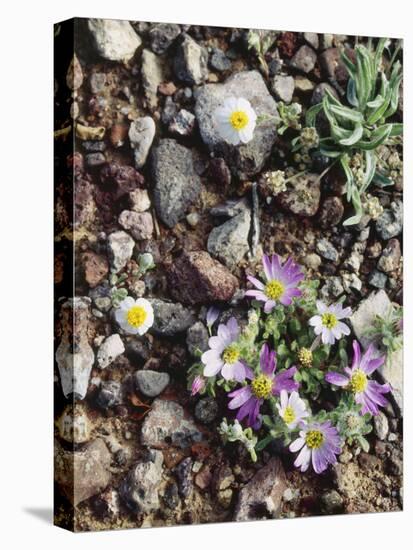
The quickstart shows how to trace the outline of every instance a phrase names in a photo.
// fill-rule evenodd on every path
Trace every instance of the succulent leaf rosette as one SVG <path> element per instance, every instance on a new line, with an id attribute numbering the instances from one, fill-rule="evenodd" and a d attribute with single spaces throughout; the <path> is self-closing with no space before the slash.
<path id="1" fill-rule="evenodd" d="M 209 348 L 202 354 L 199 366 L 191 368 L 189 388 L 193 395 L 205 393 L 215 396 L 218 391 L 226 393 L 227 403 L 220 430 L 225 442 L 239 442 L 245 446 L 253 460 L 257 460 L 257 454 L 274 441 L 283 444 L 291 453 L 291 463 L 303 472 L 310 468 L 319 475 L 335 463 L 345 443 L 368 449 L 368 443 L 364 436 L 371 430 L 371 419 L 388 401 L 383 395 L 391 391 L 390 386 L 374 380 L 375 372 L 386 360 L 372 345 L 363 353 L 358 342 L 353 339 L 351 367 L 349 362 L 350 343 L 345 340 L 351 333 L 348 320 L 353 311 L 341 303 L 327 304 L 317 298 L 317 284 L 305 279 L 304 270 L 290 258 L 283 259 L 277 254 L 263 256 L 262 273 L 247 276 L 247 281 L 255 287 L 246 291 L 249 310 L 245 322 L 232 316 L 225 322 L 217 322 L 220 313 L 215 307 L 208 310 L 206 321 L 210 333 Z M 323 407 L 332 394 L 335 403 L 329 403 L 327 413 Z"/>

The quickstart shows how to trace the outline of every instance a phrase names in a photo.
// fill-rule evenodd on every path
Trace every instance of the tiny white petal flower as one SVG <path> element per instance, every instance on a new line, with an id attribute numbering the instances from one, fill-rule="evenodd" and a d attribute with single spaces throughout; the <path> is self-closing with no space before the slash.
<path id="1" fill-rule="evenodd" d="M 279 412 L 280 416 L 284 421 L 289 429 L 295 429 L 300 424 L 305 422 L 305 418 L 309 416 L 309 415 L 304 402 L 299 396 L 297 392 L 292 392 L 289 397 L 286 390 L 282 390 L 280 396 L 280 402 L 276 406 Z"/>
<path id="2" fill-rule="evenodd" d="M 340 321 L 342 319 L 346 319 L 352 315 L 352 311 L 350 307 L 343 308 L 341 303 L 338 303 L 328 306 L 319 300 L 316 303 L 319 315 L 316 315 L 310 318 L 309 324 L 314 327 L 314 331 L 317 336 L 321 335 L 322 344 L 328 344 L 332 345 L 344 335 L 350 334 L 350 329 L 346 324 Z"/>
<path id="3" fill-rule="evenodd" d="M 233 145 L 237 145 L 241 143 L 247 143 L 253 139 L 253 135 L 256 123 L 257 116 L 250 103 L 246 99 L 242 98 L 229 97 L 225 100 L 223 105 L 216 109 L 213 116 L 216 128 L 222 139 Z"/>
<path id="4" fill-rule="evenodd" d="M 153 325 L 154 319 L 153 309 L 149 301 L 143 298 L 140 298 L 135 301 L 132 297 L 126 297 L 119 305 L 115 312 L 115 318 L 121 328 L 126 332 L 130 334 L 136 334 L 143 335 Z"/>

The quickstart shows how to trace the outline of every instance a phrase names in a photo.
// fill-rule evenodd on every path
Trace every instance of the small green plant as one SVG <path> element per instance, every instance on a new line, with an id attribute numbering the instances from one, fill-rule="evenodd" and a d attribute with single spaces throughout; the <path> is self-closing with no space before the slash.
<path id="1" fill-rule="evenodd" d="M 351 446 L 355 446 L 360 448 L 365 452 L 369 452 L 369 444 L 365 436 L 372 431 L 371 421 L 372 417 L 371 413 L 360 414 L 361 406 L 355 403 L 353 397 L 350 393 L 349 395 L 341 399 L 339 405 L 329 415 L 333 423 L 337 425 L 344 441 Z"/>
<path id="2" fill-rule="evenodd" d="M 310 108 L 306 114 L 306 125 L 314 128 L 318 114 L 323 113 L 329 124 L 329 135 L 320 138 L 318 150 L 323 155 L 337 160 L 343 169 L 346 179 L 346 198 L 354 206 L 355 214 L 344 222 L 344 225 L 351 225 L 359 222 L 363 214 L 362 198 L 372 181 L 380 185 L 391 184 L 391 180 L 383 178 L 383 174 L 377 169 L 378 159 L 378 148 L 384 144 L 396 143 L 397 137 L 401 135 L 403 127 L 401 123 L 386 122 L 397 112 L 399 97 L 399 90 L 402 78 L 401 65 L 393 54 L 390 64 L 388 78 L 384 69 L 382 55 L 388 41 L 382 38 L 378 43 L 375 51 L 362 45 L 357 45 L 355 49 L 356 59 L 353 63 L 344 51 L 342 59 L 350 76 L 346 95 L 349 106 L 343 104 L 327 89 L 322 102 Z"/>
<path id="3" fill-rule="evenodd" d="M 278 135 L 283 135 L 287 129 L 300 130 L 301 126 L 300 120 L 302 112 L 302 108 L 300 104 L 294 102 L 287 106 L 284 102 L 280 101 L 277 105 L 279 114 L 281 121 L 277 129 Z"/>
<path id="4" fill-rule="evenodd" d="M 386 351 L 387 361 L 390 365 L 392 354 L 402 348 L 403 342 L 402 321 L 403 323 L 403 308 L 390 305 L 384 316 L 376 315 L 376 316 L 371 327 L 366 330 L 365 335 L 375 340 L 379 346 Z"/>
<path id="5" fill-rule="evenodd" d="M 267 78 L 269 73 L 268 65 L 264 56 L 271 47 L 276 39 L 277 33 L 272 31 L 260 30 L 249 30 L 247 34 L 247 39 L 248 49 L 254 52 L 256 56 L 259 63 L 261 69 Z"/>

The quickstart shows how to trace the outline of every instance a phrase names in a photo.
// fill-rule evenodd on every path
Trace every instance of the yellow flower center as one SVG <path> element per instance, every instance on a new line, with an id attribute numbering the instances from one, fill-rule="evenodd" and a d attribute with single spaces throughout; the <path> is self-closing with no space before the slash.
<path id="1" fill-rule="evenodd" d="M 320 448 L 323 443 L 324 439 L 324 437 L 323 433 L 318 430 L 311 430 L 307 432 L 306 437 L 306 444 L 308 448 L 312 449 L 316 449 Z"/>
<path id="2" fill-rule="evenodd" d="M 239 352 L 235 346 L 233 345 L 229 345 L 224 351 L 222 355 L 222 357 L 225 363 L 229 364 L 233 364 L 234 363 L 238 360 L 239 356 Z"/>
<path id="3" fill-rule="evenodd" d="M 126 317 L 128 324 L 134 328 L 139 328 L 145 321 L 147 317 L 147 313 L 142 306 L 132 306 L 128 311 Z"/>
<path id="4" fill-rule="evenodd" d="M 312 362 L 313 356 L 312 351 L 308 348 L 302 348 L 298 351 L 297 356 L 299 361 L 302 366 L 306 367 L 310 367 L 312 366 Z"/>
<path id="5" fill-rule="evenodd" d="M 329 312 L 327 312 L 322 315 L 322 323 L 326 328 L 331 329 L 335 327 L 338 321 L 335 315 Z"/>
<path id="6" fill-rule="evenodd" d="M 283 294 L 285 290 L 285 288 L 283 284 L 278 280 L 270 280 L 266 285 L 265 290 L 265 294 L 272 300 L 278 300 Z"/>
<path id="7" fill-rule="evenodd" d="M 248 115 L 243 111 L 235 111 L 231 114 L 230 118 L 230 122 L 232 127 L 236 130 L 241 130 L 246 127 L 249 121 Z"/>
<path id="8" fill-rule="evenodd" d="M 269 398 L 272 392 L 273 383 L 271 379 L 267 376 L 263 374 L 258 375 L 252 382 L 251 387 L 252 387 L 252 391 L 256 397 L 260 399 L 263 398 Z"/>
<path id="9" fill-rule="evenodd" d="M 349 386 L 351 391 L 355 393 L 363 392 L 365 389 L 367 385 L 367 377 L 365 373 L 361 370 L 359 369 L 355 371 L 356 372 L 352 375 Z"/>
<path id="10" fill-rule="evenodd" d="M 296 417 L 295 413 L 292 407 L 291 406 L 287 406 L 285 410 L 283 418 L 286 424 L 288 424 L 294 421 Z"/>

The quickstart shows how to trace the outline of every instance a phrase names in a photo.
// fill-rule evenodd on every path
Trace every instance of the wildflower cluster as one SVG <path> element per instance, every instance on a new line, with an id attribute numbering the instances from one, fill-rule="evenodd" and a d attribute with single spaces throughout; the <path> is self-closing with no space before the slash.
<path id="1" fill-rule="evenodd" d="M 295 456 L 294 465 L 304 472 L 311 466 L 316 473 L 321 473 L 336 462 L 344 444 L 357 445 L 364 449 L 369 448 L 365 436 L 371 429 L 371 419 L 387 401 L 385 396 L 391 389 L 388 384 L 380 384 L 371 376 L 386 360 L 372 345 L 363 354 L 358 342 L 353 339 L 351 367 L 348 358 L 346 337 L 351 334 L 347 321 L 353 312 L 341 303 L 327 304 L 317 300 L 316 286 L 313 281 L 305 281 L 301 268 L 289 257 L 285 262 L 279 255 L 263 256 L 263 273 L 257 277 L 249 275 L 248 280 L 253 287 L 246 291 L 246 296 L 251 302 L 246 324 L 232 316 L 225 322 L 218 322 L 218 310 L 209 310 L 209 349 L 201 355 L 201 362 L 189 372 L 192 394 L 222 391 L 226 394 L 228 414 L 234 418 L 233 423 L 224 418 L 219 430 L 225 442 L 237 441 L 244 445 L 254 461 L 257 453 L 270 444 L 286 446 Z M 326 396 L 337 404 L 329 406 L 329 413 L 321 408 Z M 216 334 L 212 329 L 217 322 Z"/>

